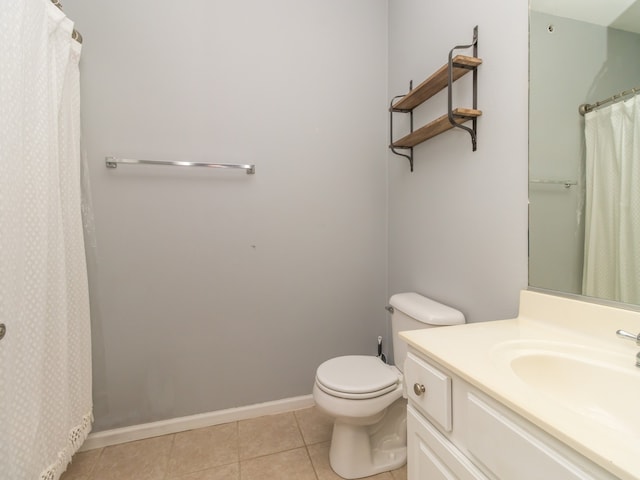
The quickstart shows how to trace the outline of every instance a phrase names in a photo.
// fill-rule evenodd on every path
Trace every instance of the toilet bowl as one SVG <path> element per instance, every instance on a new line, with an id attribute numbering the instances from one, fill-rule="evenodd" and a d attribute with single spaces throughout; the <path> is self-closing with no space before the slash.
<path id="1" fill-rule="evenodd" d="M 458 311 L 415 293 L 402 293 L 391 297 L 393 343 L 396 366 L 384 363 L 379 357 L 360 355 L 341 356 L 327 360 L 318 367 L 312 394 L 317 408 L 335 419 L 329 454 L 331 468 L 340 476 L 347 479 L 356 479 L 399 468 L 406 463 L 406 394 L 401 370 L 408 347 L 398 337 L 399 331 L 464 323 L 464 316 Z"/>
<path id="2" fill-rule="evenodd" d="M 401 467 L 406 461 L 406 426 L 405 411 L 406 403 L 403 397 L 402 375 L 396 367 L 385 364 L 376 356 L 344 356 L 331 359 L 321 365 L 317 370 L 313 393 L 316 406 L 334 419 L 334 423 L 330 451 L 330 463 L 334 471 L 344 478 L 353 479 L 367 476 Z M 395 408 L 389 408 L 396 402 Z"/>

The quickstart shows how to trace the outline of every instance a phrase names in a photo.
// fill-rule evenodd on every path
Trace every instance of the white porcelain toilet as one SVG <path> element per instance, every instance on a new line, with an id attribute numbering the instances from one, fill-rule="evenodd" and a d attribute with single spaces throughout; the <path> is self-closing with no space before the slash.
<path id="1" fill-rule="evenodd" d="M 329 457 L 332 469 L 340 476 L 347 479 L 361 478 L 401 467 L 406 461 L 406 404 L 402 372 L 407 346 L 397 335 L 402 331 L 465 323 L 463 313 L 415 293 L 401 293 L 391 297 L 393 347 L 396 366 L 385 364 L 379 357 L 359 355 L 343 356 L 327 360 L 318 367 L 312 395 L 318 408 L 335 419 Z"/>

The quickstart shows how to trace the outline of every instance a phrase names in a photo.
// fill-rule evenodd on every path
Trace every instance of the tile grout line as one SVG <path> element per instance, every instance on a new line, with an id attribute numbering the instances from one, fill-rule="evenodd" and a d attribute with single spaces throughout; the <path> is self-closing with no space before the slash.
<path id="1" fill-rule="evenodd" d="M 299 432 L 302 439 L 303 443 L 308 459 L 313 471 L 316 480 L 319 480 L 319 476 L 310 454 L 309 450 L 309 446 L 301 428 L 299 419 L 296 411 L 292 412 Z"/>
<path id="2" fill-rule="evenodd" d="M 308 445 L 305 445 L 305 449 L 314 473 L 316 480 L 319 480 L 319 475 L 310 454 Z"/>
<path id="3" fill-rule="evenodd" d="M 96 459 L 93 463 L 89 470 L 87 477 L 88 480 L 92 480 L 92 478 L 94 474 L 98 464 L 104 452 L 105 448 L 106 447 L 102 447 L 100 450 Z"/>
<path id="4" fill-rule="evenodd" d="M 163 476 L 163 480 L 167 479 L 169 475 L 170 466 L 170 462 L 173 452 L 175 444 L 176 438 L 176 434 L 172 434 L 171 443 L 168 456 L 167 456 L 164 474 Z"/>
<path id="5" fill-rule="evenodd" d="M 236 434 L 235 438 L 236 442 L 236 447 L 238 471 L 238 480 L 242 480 L 242 471 L 241 456 L 240 447 L 241 449 L 240 440 L 240 424 L 239 426 L 240 421 L 235 421 L 236 427 Z"/>
<path id="6" fill-rule="evenodd" d="M 304 446 L 306 447 L 306 439 L 305 439 L 303 434 L 302 429 L 300 426 L 299 420 L 297 414 L 296 416 L 296 411 L 293 411 L 292 414 L 294 418 L 295 423 L 301 438 Z"/>

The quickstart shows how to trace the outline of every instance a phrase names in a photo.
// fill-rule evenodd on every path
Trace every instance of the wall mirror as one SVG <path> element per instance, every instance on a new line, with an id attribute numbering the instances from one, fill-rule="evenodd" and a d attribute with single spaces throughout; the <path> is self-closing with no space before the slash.
<path id="1" fill-rule="evenodd" d="M 640 0 L 530 0 L 529 196 L 529 286 L 640 306 L 640 60 Z M 584 116 L 579 111 L 580 104 L 594 105 L 603 103 Z"/>

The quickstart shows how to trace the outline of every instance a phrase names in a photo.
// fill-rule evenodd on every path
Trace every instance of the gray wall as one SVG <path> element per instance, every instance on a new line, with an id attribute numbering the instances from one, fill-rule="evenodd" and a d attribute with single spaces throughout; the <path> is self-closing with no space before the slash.
<path id="1" fill-rule="evenodd" d="M 389 57 L 389 97 L 407 92 L 409 80 L 420 82 L 447 61 L 448 52 L 453 46 L 471 43 L 473 25 L 479 25 L 479 55 L 484 61 L 478 72 L 478 108 L 484 112 L 478 123 L 478 150 L 472 153 L 469 135 L 461 130 L 447 132 L 426 142 L 415 148 L 415 172 L 410 174 L 407 160 L 389 155 L 389 294 L 410 289 L 456 307 L 472 322 L 511 317 L 517 314 L 519 290 L 527 287 L 527 118 L 528 6 L 525 0 L 495 0 L 479 2 L 472 0 L 392 0 L 390 4 Z M 416 110 L 416 127 L 446 112 L 446 89 Z M 471 107 L 471 74 L 455 83 L 454 106 Z M 470 50 L 456 53 L 470 54 Z"/>
<path id="2" fill-rule="evenodd" d="M 84 141 L 91 175 L 95 217 L 95 247 L 90 248 L 96 431 L 310 393 L 316 366 L 329 356 L 372 352 L 376 336 L 384 333 L 389 350 L 388 318 L 382 308 L 389 294 L 414 290 L 461 309 L 472 323 L 516 315 L 519 289 L 526 287 L 527 205 L 527 1 L 324 0 L 222 1 L 190 0 L 161 6 L 149 0 L 96 2 L 66 0 L 65 9 L 85 38 L 82 64 Z M 387 153 L 388 98 L 406 91 L 409 79 L 420 81 L 445 62 L 450 47 L 470 41 L 473 25 L 480 25 L 480 54 L 485 61 L 480 70 L 479 106 L 485 113 L 479 123 L 478 151 L 473 154 L 467 133 L 451 131 L 416 148 L 416 172 L 410 174 L 407 162 Z M 103 161 L 105 155 L 162 160 L 183 159 L 257 163 L 257 175 L 144 167 L 123 167 L 108 172 Z M 416 123 L 444 114 L 445 96 L 441 93 L 416 113 Z M 470 106 L 468 78 L 455 87 L 460 106 Z"/>
<path id="3" fill-rule="evenodd" d="M 316 366 L 333 355 L 374 352 L 377 334 L 387 335 L 386 294 L 386 129 L 387 77 L 387 2 L 383 0 L 316 0 L 233 1 L 190 0 L 160 3 L 150 0 L 94 2 L 67 0 L 64 8 L 84 36 L 82 65 L 84 143 L 89 164 L 95 220 L 95 248 L 90 250 L 93 332 L 95 431 L 311 393 Z M 257 174 L 173 168 L 120 166 L 115 172 L 104 167 L 106 155 L 157 160 L 180 160 L 256 163 Z"/>
<path id="4" fill-rule="evenodd" d="M 584 237 L 584 118 L 578 114 L 578 105 L 585 103 L 593 103 L 640 84 L 640 63 L 635 60 L 640 50 L 640 35 L 534 11 L 531 15 L 531 35 L 530 174 L 532 179 L 571 180 L 579 184 L 568 189 L 558 186 L 532 183 L 530 193 L 530 256 L 529 283 L 534 286 L 573 293 L 581 293 Z"/>

